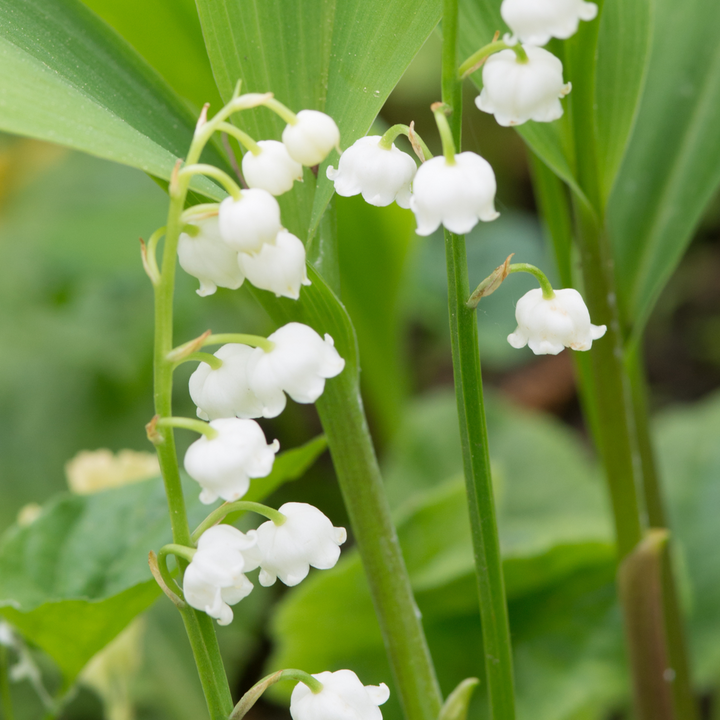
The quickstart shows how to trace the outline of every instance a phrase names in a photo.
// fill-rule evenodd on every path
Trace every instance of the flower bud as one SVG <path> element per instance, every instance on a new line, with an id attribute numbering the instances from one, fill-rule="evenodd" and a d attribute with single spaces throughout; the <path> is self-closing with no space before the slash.
<path id="1" fill-rule="evenodd" d="M 451 232 L 461 235 L 468 232 L 480 221 L 492 221 L 499 216 L 494 207 L 496 188 L 495 175 L 489 163 L 477 154 L 470 152 L 464 152 L 455 156 L 455 165 L 449 165 L 444 157 L 435 157 L 422 164 L 418 170 L 413 183 L 413 194 L 409 203 L 418 223 L 417 234 L 424 236 L 431 234 L 442 224 Z"/>
<path id="2" fill-rule="evenodd" d="M 327 156 L 333 148 L 339 144 L 340 136 L 339 130 L 334 120 L 324 113 L 313 110 L 302 110 L 296 114 L 297 122 L 286 126 L 282 134 L 282 140 L 292 158 L 303 165 L 310 167 L 320 164 Z"/>
<path id="3" fill-rule="evenodd" d="M 563 83 L 563 68 L 560 60 L 544 49 L 527 45 L 522 45 L 528 57 L 528 62 L 519 62 L 514 50 L 507 49 L 490 56 L 483 67 L 483 89 L 475 102 L 480 110 L 494 114 L 496 121 L 503 126 L 517 126 L 531 119 L 537 122 L 551 122 L 561 117 L 564 110 L 559 100 L 571 91 L 571 83 Z"/>
<path id="4" fill-rule="evenodd" d="M 508 341 L 514 348 L 521 348 L 528 344 L 534 354 L 558 354 L 566 347 L 580 351 L 590 350 L 593 341 L 603 337 L 606 331 L 606 325 L 596 326 L 591 324 L 588 310 L 580 293 L 571 288 L 554 291 L 554 297 L 550 299 L 544 298 L 541 288 L 536 288 L 525 294 L 518 302 L 516 308 L 516 318 L 518 325 L 514 333 L 508 336 Z"/>
<path id="5" fill-rule="evenodd" d="M 218 286 L 233 289 L 239 288 L 244 280 L 244 276 L 237 262 L 237 253 L 224 242 L 220 234 L 218 218 L 212 217 L 192 222 L 200 231 L 194 236 L 181 232 L 178 243 L 178 257 L 180 266 L 188 273 L 200 281 L 200 288 L 196 291 L 198 295 L 203 296 L 214 294 Z"/>
<path id="6" fill-rule="evenodd" d="M 500 10 L 503 19 L 518 38 L 524 43 L 536 46 L 543 46 L 553 37 L 561 39 L 569 38 L 577 31 L 580 20 L 591 21 L 597 16 L 598 8 L 596 4 L 582 0 L 503 0 Z"/>
<path id="7" fill-rule="evenodd" d="M 285 392 L 298 403 L 314 403 L 324 390 L 325 379 L 335 377 L 343 370 L 345 363 L 334 347 L 333 339 L 327 333 L 323 339 L 311 328 L 303 324 L 292 322 L 280 328 L 267 338 L 275 344 L 269 353 L 257 347 L 248 361 L 248 376 L 250 387 L 262 404 L 264 417 L 275 417 L 281 413 L 286 403 Z"/>
<path id="8" fill-rule="evenodd" d="M 310 566 L 320 569 L 329 569 L 335 566 L 340 556 L 340 545 L 345 542 L 347 535 L 345 528 L 335 528 L 330 521 L 321 511 L 309 504 L 289 502 L 280 507 L 278 511 L 287 517 L 283 525 L 277 525 L 272 521 L 265 522 L 257 530 L 257 543 L 261 571 L 259 577 L 260 583 L 264 586 L 273 585 L 278 577 L 285 585 L 295 586 L 308 575 Z"/>
<path id="9" fill-rule="evenodd" d="M 363 686 L 357 675 L 351 670 L 344 669 L 333 672 L 322 672 L 312 676 L 323 684 L 322 690 L 314 694 L 304 683 L 299 682 L 293 690 L 290 703 L 290 712 L 293 720 L 382 720 L 382 714 L 378 707 L 388 700 L 390 692 L 387 686 L 383 682 L 378 686 Z"/>
<path id="10" fill-rule="evenodd" d="M 368 136 L 359 139 L 341 155 L 337 171 L 331 165 L 327 169 L 327 177 L 334 182 L 335 190 L 340 196 L 349 197 L 360 194 L 367 203 L 380 207 L 390 205 L 394 200 L 402 208 L 409 208 L 412 181 L 417 169 L 415 162 L 409 155 L 396 148 L 394 144 L 388 149 L 379 146 L 381 136 Z"/>
<path id="11" fill-rule="evenodd" d="M 279 141 L 267 140 L 256 143 L 262 151 L 256 156 L 251 152 L 246 152 L 242 161 L 242 172 L 249 187 L 263 189 L 275 196 L 279 196 L 292 189 L 295 180 L 302 180 L 303 175 L 302 166 L 290 156 L 285 145 Z"/>
<path id="12" fill-rule="evenodd" d="M 219 369 L 213 369 L 206 363 L 200 363 L 188 382 L 190 395 L 197 408 L 197 416 L 204 420 L 213 420 L 221 418 L 254 418 L 262 416 L 262 405 L 249 388 L 247 376 L 247 363 L 254 349 L 246 345 L 233 343 L 222 346 L 215 354 L 223 363 Z"/>
<path id="13" fill-rule="evenodd" d="M 311 284 L 307 276 L 305 247 L 302 242 L 288 231 L 283 229 L 278 234 L 273 244 L 264 244 L 257 254 L 239 253 L 238 262 L 242 272 L 254 286 L 272 292 L 277 296 L 298 300 L 301 286 Z"/>
<path id="14" fill-rule="evenodd" d="M 210 528 L 203 533 L 198 542 L 198 548 L 184 574 L 183 581 L 183 593 L 188 604 L 216 619 L 220 625 L 228 625 L 234 617 L 230 605 L 236 604 L 252 591 L 253 586 L 243 572 L 250 569 L 243 554 L 256 546 L 256 533 L 252 530 L 246 535 L 230 525 L 222 524 Z"/>
<path id="15" fill-rule="evenodd" d="M 219 497 L 227 501 L 234 501 L 243 497 L 249 488 L 250 478 L 265 477 L 270 473 L 279 444 L 277 440 L 268 446 L 262 430 L 253 419 L 224 418 L 211 421 L 209 426 L 219 433 L 213 440 L 203 436 L 189 446 L 184 459 L 185 471 L 204 488 L 200 495 L 201 503 L 211 504 Z"/>
<path id="16" fill-rule="evenodd" d="M 219 210 L 219 227 L 222 238 L 229 247 L 238 252 L 253 253 L 260 251 L 265 243 L 274 243 L 277 235 L 282 228 L 280 221 L 280 208 L 274 197 L 268 191 L 257 188 L 243 191 L 239 200 L 228 197 L 221 202 Z"/>

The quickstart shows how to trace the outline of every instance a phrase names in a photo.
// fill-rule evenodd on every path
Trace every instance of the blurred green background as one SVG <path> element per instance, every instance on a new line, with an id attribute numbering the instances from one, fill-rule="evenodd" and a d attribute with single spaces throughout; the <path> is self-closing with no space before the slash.
<path id="1" fill-rule="evenodd" d="M 139 241 L 163 224 L 168 200 L 160 187 L 140 172 L 38 142 L 4 136 L 0 143 L 0 332 L 4 340 L 0 349 L 0 527 L 8 528 L 26 503 L 40 503 L 66 489 L 64 464 L 82 449 L 150 450 L 143 427 L 152 415 L 152 292 L 140 262 Z M 540 358 L 512 349 L 504 338 L 514 330 L 514 302 L 533 285 L 532 279 L 514 276 L 478 310 L 481 350 L 490 399 L 490 432 L 517 667 L 520 717 L 552 720 L 627 717 L 627 683 L 614 587 L 610 523 L 604 489 L 583 430 L 570 353 Z M 418 599 L 445 693 L 466 676 L 483 674 L 454 406 L 441 237 L 418 238 L 410 211 L 371 208 L 358 199 L 337 199 L 342 295 L 359 335 L 365 399 Z M 720 397 L 713 394 L 720 382 L 720 201 L 710 207 L 694 242 L 656 308 L 647 333 L 647 357 L 665 487 L 670 497 L 696 672 L 707 718 L 720 717 L 714 698 L 720 675 L 720 569 L 716 537 L 720 468 Z M 351 666 L 367 684 L 388 680 L 389 674 L 357 557 L 349 544 L 337 569 L 314 575 L 296 590 L 260 588 L 236 608 L 234 625 L 219 631 L 235 692 L 243 691 L 275 663 L 316 671 Z M 536 214 L 524 148 L 519 136 L 476 111 L 468 95 L 465 146 L 489 159 L 497 174 L 499 221 L 477 227 L 467 239 L 471 278 L 479 281 L 513 251 L 517 260 L 541 265 L 554 279 L 553 263 Z M 134 641 L 139 666 L 130 685 L 136 717 L 180 720 L 206 717 L 200 689 L 178 615 L 164 597 L 150 610 Z M 196 281 L 180 273 L 176 296 L 176 336 L 181 342 L 205 331 L 271 333 L 273 326 L 245 288 L 201 299 L 195 295 Z M 432 35 L 377 119 L 380 126 L 415 120 L 420 133 L 437 149 L 429 106 L 439 95 L 439 40 Z M 300 481 L 277 492 L 270 504 L 292 499 L 315 503 L 339 525 L 347 521 L 326 454 Z M 288 450 L 322 431 L 313 408 L 292 404 L 281 417 L 261 424 Z M 100 698 L 85 688 L 72 699 L 61 717 L 76 720 L 102 716 Z M 39 717 L 42 707 L 27 681 L 12 686 L 19 718 Z M 175 414 L 194 414 L 186 389 L 190 367 L 177 372 Z M 50 688 L 58 686 L 57 673 L 41 652 L 32 650 Z M 264 701 L 254 711 L 259 718 L 286 717 L 286 708 Z M 385 717 L 400 717 L 393 698 Z M 473 713 L 482 716 L 481 689 Z"/>

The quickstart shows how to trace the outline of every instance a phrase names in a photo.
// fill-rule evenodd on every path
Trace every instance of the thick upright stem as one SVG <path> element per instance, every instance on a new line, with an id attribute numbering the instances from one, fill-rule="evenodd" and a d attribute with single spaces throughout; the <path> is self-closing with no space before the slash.
<path id="1" fill-rule="evenodd" d="M 515 719 L 514 683 L 509 626 L 492 485 L 475 312 L 465 305 L 470 293 L 464 237 L 445 231 L 449 313 L 455 386 L 478 585 L 487 683 L 491 716 L 495 720 L 511 720 Z M 461 84 L 457 68 L 457 35 L 458 15 L 457 0 L 445 0 L 442 25 L 443 41 L 442 99 L 452 110 L 450 121 L 456 149 L 461 147 Z"/>

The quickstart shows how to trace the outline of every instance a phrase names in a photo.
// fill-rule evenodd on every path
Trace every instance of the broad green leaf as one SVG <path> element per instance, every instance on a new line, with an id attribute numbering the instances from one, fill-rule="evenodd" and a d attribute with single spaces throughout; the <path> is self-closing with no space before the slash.
<path id="1" fill-rule="evenodd" d="M 667 0 L 656 0 L 654 36 L 646 85 L 632 141 L 608 207 L 608 224 L 615 251 L 615 264 L 621 304 L 628 322 L 638 336 L 660 292 L 682 256 L 708 202 L 720 183 L 720 135 L 717 131 L 720 121 L 720 46 L 717 41 L 717 29 L 720 24 L 720 5 L 712 0 L 689 0 L 680 4 Z"/>
<path id="2" fill-rule="evenodd" d="M 215 83 L 205 46 L 194 0 L 124 0 L 120 3 L 115 0 L 82 0 L 85 4 L 122 36 L 168 83 L 180 96 L 189 99 L 198 111 L 207 101 L 216 110 L 222 105 Z"/>
<path id="3" fill-rule="evenodd" d="M 346 147 L 366 133 L 392 89 L 439 20 L 441 8 L 436 0 L 320 0 L 310 3 L 300 0 L 198 0 L 198 8 L 209 54 L 221 94 L 227 101 L 238 79 L 242 79 L 245 91 L 271 91 L 294 111 L 307 108 L 325 111 L 333 117 L 340 128 L 342 146 Z M 314 199 L 308 170 L 305 174 L 307 192 L 293 194 L 283 207 L 285 222 L 303 238 L 313 234 L 333 191 L 332 185 L 325 176 L 325 162 L 318 172 L 318 192 Z M 256 138 L 279 138 L 284 123 L 268 111 L 263 109 L 243 114 L 237 122 Z M 337 155 L 331 155 L 328 162 L 337 162 Z"/>
<path id="4" fill-rule="evenodd" d="M 163 483 L 159 480 L 152 480 L 90 495 L 61 495 L 46 506 L 38 519 L 28 527 L 12 527 L 0 542 L 0 612 L 28 638 L 54 658 L 68 680 L 72 680 L 90 658 L 158 597 L 160 590 L 150 576 L 147 562 L 148 552 L 172 541 Z M 249 498 L 260 501 L 283 483 L 298 478 L 325 448 L 324 438 L 320 437 L 301 447 L 278 456 L 277 466 L 268 478 L 254 481 Z M 184 484 L 190 525 L 194 528 L 210 510 L 199 502 L 197 484 L 187 479 Z"/>
<path id="5" fill-rule="evenodd" d="M 59 3 L 48 0 L 28 0 L 22 3 L 2 0 L 0 4 L 0 59 L 3 69 L 3 81 L 0 87 L 0 130 L 66 145 L 91 154 L 138 168 L 152 175 L 168 179 L 177 158 L 185 156 L 191 140 L 196 120 L 183 103 L 150 67 L 120 38 L 79 1 L 69 0 Z M 214 184 L 200 177 L 193 186 L 215 199 L 225 194 Z M 212 147 L 207 152 L 207 160 L 222 167 L 226 162 Z"/>

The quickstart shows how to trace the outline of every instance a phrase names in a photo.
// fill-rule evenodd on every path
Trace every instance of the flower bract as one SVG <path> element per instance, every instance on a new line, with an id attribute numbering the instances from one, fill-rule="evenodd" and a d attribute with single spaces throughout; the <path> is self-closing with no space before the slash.
<path id="1" fill-rule="evenodd" d="M 580 351 L 590 350 L 593 341 L 603 337 L 606 331 L 606 325 L 596 326 L 591 324 L 588 310 L 580 293 L 571 288 L 555 290 L 553 298 L 545 299 L 540 288 L 536 288 L 525 294 L 518 302 L 516 308 L 516 318 L 518 325 L 514 333 L 508 336 L 508 341 L 514 348 L 521 348 L 528 345 L 535 354 L 558 354 L 566 347 Z"/>
<path id="2" fill-rule="evenodd" d="M 268 352 L 256 347 L 248 363 L 248 375 L 250 387 L 263 406 L 263 416 L 274 417 L 280 414 L 286 405 L 285 392 L 298 403 L 314 403 L 324 391 L 325 379 L 335 377 L 343 370 L 345 363 L 336 350 L 332 338 L 326 334 L 323 340 L 311 327 L 298 323 L 289 323 L 276 331 L 267 338 L 274 343 L 273 349 Z"/>
<path id="3" fill-rule="evenodd" d="M 212 217 L 194 221 L 193 225 L 198 228 L 198 235 L 192 236 L 187 233 L 181 233 L 178 242 L 178 257 L 180 266 L 189 274 L 200 280 L 200 287 L 197 291 L 197 295 L 204 296 L 214 294 L 218 286 L 236 290 L 243 284 L 244 276 L 237 262 L 237 253 L 224 242 L 220 234 L 218 218 Z"/>
<path id="4" fill-rule="evenodd" d="M 313 110 L 302 110 L 296 114 L 297 120 L 295 124 L 288 124 L 282 134 L 282 140 L 292 158 L 300 164 L 310 167 L 317 165 L 323 161 L 334 147 L 339 144 L 340 136 L 339 130 L 334 120 L 324 113 Z"/>
<path id="5" fill-rule="evenodd" d="M 301 240 L 286 230 L 281 230 L 277 235 L 274 243 L 265 243 L 259 252 L 254 254 L 240 253 L 237 260 L 242 272 L 254 286 L 272 292 L 278 297 L 299 298 L 301 286 L 310 284 L 307 274 L 305 249 Z"/>
<path id="6" fill-rule="evenodd" d="M 516 126 L 531 120 L 539 122 L 550 122 L 562 117 L 563 109 L 560 99 L 570 92 L 572 84 L 563 82 L 563 68 L 560 60 L 544 49 L 527 45 L 522 45 L 528 57 L 528 62 L 520 62 L 512 49 L 503 50 L 489 57 L 483 68 L 483 90 L 476 100 L 476 105 L 480 110 L 493 114 L 499 125 L 506 126 Z"/>
<path id="7" fill-rule="evenodd" d="M 503 0 L 500 10 L 503 19 L 514 33 L 522 42 L 537 46 L 543 46 L 553 37 L 561 39 L 569 38 L 577 31 L 580 20 L 590 21 L 597 16 L 598 6 L 594 3 L 581 0 Z"/>
<path id="8" fill-rule="evenodd" d="M 413 182 L 413 194 L 410 201 L 410 207 L 415 214 L 418 226 L 416 232 L 420 235 L 429 235 L 442 225 L 453 233 L 462 234 L 469 232 L 479 220 L 492 221 L 499 216 L 494 207 L 496 188 L 495 176 L 489 162 L 471 151 L 455 155 L 455 164 L 449 164 L 443 156 L 432 158 L 420 166 Z"/>
<path id="9" fill-rule="evenodd" d="M 230 605 L 236 604 L 252 591 L 253 586 L 243 572 L 252 568 L 248 566 L 243 553 L 254 547 L 256 543 L 256 531 L 251 531 L 246 535 L 228 524 L 222 524 L 210 528 L 203 533 L 198 542 L 198 548 L 184 574 L 183 581 L 183 593 L 189 605 L 217 619 L 220 625 L 228 625 L 234 616 Z"/>
<path id="10" fill-rule="evenodd" d="M 332 672 L 323 672 L 312 676 L 323 684 L 321 692 L 314 693 L 302 682 L 298 683 L 293 690 L 290 703 L 290 712 L 293 720 L 382 720 L 382 714 L 378 706 L 383 704 L 388 700 L 390 693 L 388 687 L 383 682 L 378 686 L 364 686 L 356 674 L 350 670 L 345 669 Z"/>
<path id="11" fill-rule="evenodd" d="M 261 585 L 268 586 L 274 584 L 278 576 L 284 584 L 290 586 L 296 585 L 308 575 L 310 566 L 320 569 L 328 569 L 334 567 L 340 555 L 340 545 L 346 541 L 347 534 L 345 529 L 333 527 L 332 523 L 321 511 L 309 504 L 289 502 L 281 506 L 278 511 L 287 517 L 283 525 L 276 525 L 271 521 L 262 524 L 257 530 L 257 545 L 259 553 L 261 570 L 259 578 Z"/>
<path id="12" fill-rule="evenodd" d="M 302 166 L 290 156 L 285 145 L 282 142 L 271 140 L 257 142 L 261 152 L 255 156 L 252 152 L 246 152 L 242 161 L 242 172 L 249 187 L 263 189 L 275 196 L 279 196 L 292 189 L 294 181 L 302 179 Z"/>
<path id="13" fill-rule="evenodd" d="M 219 210 L 219 227 L 222 238 L 229 247 L 238 252 L 252 253 L 259 252 L 265 243 L 274 243 L 277 235 L 281 229 L 279 205 L 273 196 L 265 190 L 257 188 L 243 191 L 239 200 L 229 197 L 221 202 Z"/>
<path id="14" fill-rule="evenodd" d="M 388 149 L 379 146 L 381 136 L 368 136 L 359 139 L 341 155 L 337 170 L 330 165 L 327 169 L 327 177 L 334 182 L 335 190 L 340 196 L 347 197 L 362 194 L 363 199 L 371 205 L 382 207 L 389 205 L 394 201 L 402 208 L 409 208 L 412 181 L 417 169 L 416 165 L 412 157 L 396 148 L 394 144 Z"/>
<path id="15" fill-rule="evenodd" d="M 198 417 L 207 420 L 236 417 L 245 418 L 254 418 L 262 416 L 262 405 L 250 389 L 247 377 L 247 363 L 253 351 L 251 347 L 241 344 L 233 343 L 222 346 L 215 354 L 223 363 L 219 369 L 213 369 L 206 363 L 200 363 L 188 382 L 190 395 L 197 408 Z"/>
<path id="16" fill-rule="evenodd" d="M 277 440 L 267 445 L 262 429 L 253 419 L 225 418 L 211 421 L 209 426 L 219 433 L 213 440 L 203 436 L 189 446 L 184 459 L 184 465 L 187 473 L 204 488 L 199 496 L 202 503 L 209 504 L 220 498 L 227 501 L 239 500 L 249 490 L 250 478 L 266 477 L 272 469 L 275 454 L 279 448 Z"/>

